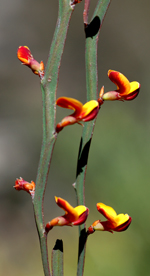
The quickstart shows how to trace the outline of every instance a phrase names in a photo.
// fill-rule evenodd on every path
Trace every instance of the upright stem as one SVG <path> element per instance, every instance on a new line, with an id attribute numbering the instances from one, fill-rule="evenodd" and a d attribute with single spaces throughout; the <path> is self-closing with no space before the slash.
<path id="1" fill-rule="evenodd" d="M 45 228 L 43 208 L 44 198 L 45 192 L 50 166 L 53 150 L 57 137 L 55 133 L 55 119 L 56 115 L 55 106 L 57 86 L 60 66 L 61 60 L 62 55 L 67 34 L 69 23 L 73 9 L 70 3 L 70 0 L 59 0 L 59 7 L 58 18 L 56 27 L 48 58 L 48 61 L 46 66 L 45 75 L 41 83 L 42 96 L 43 108 L 43 133 L 41 153 L 37 175 L 35 195 L 33 201 L 34 211 L 36 224 L 39 236 L 41 249 L 43 267 L 45 276 L 49 276 L 51 275 L 49 267 L 48 255 L 47 244 L 47 237 L 45 233 Z"/>
<path id="2" fill-rule="evenodd" d="M 90 2 L 92 0 L 85 0 L 84 9 L 83 16 L 83 20 L 84 24 L 88 24 L 88 17 Z"/>
<path id="3" fill-rule="evenodd" d="M 87 168 L 87 164 L 89 151 L 94 129 L 95 124 L 95 120 L 88 123 L 85 123 L 80 144 L 78 159 L 77 168 L 77 174 L 75 186 L 77 199 L 77 204 L 85 204 L 85 180 Z M 98 96 L 98 83 L 97 60 L 97 47 L 99 32 L 91 37 L 87 36 L 86 40 L 85 51 L 86 73 L 87 98 L 87 102 L 94 99 L 97 100 Z M 87 236 L 86 235 L 86 228 L 85 223 L 79 227 L 79 246 L 78 259 L 77 276 L 83 275 L 84 269 L 85 252 Z M 108 8 L 109 4 L 110 4 L 110 0 L 99 0 L 92 19 L 97 18 L 100 22 L 100 26 L 102 26 L 103 20 Z M 89 0 L 85 0 L 85 7 L 88 13 L 88 9 L 86 6 L 86 1 L 89 8 Z M 84 16 L 87 22 L 88 15 Z"/>

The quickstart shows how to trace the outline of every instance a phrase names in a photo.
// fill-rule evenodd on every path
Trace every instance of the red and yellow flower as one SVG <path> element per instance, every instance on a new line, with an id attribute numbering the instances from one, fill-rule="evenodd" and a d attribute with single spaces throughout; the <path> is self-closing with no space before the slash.
<path id="1" fill-rule="evenodd" d="M 93 223 L 88 229 L 88 234 L 91 234 L 97 230 L 104 231 L 108 231 L 113 233 L 113 231 L 122 232 L 120 231 L 125 231 L 129 226 L 132 220 L 132 218 L 127 214 L 121 214 L 117 215 L 116 211 L 113 208 L 102 203 L 97 203 L 97 210 L 107 219 L 106 221 L 102 221 L 98 220 Z"/>
<path id="2" fill-rule="evenodd" d="M 40 76 L 40 77 L 44 75 L 44 64 L 41 60 L 41 63 L 37 62 L 33 57 L 30 50 L 27 46 L 21 46 L 18 48 L 17 55 L 18 58 L 22 63 L 23 64 L 29 67 L 30 67 L 34 74 L 36 74 Z"/>
<path id="3" fill-rule="evenodd" d="M 61 131 L 65 126 L 75 124 L 75 123 L 82 124 L 79 122 L 85 122 L 93 120 L 97 115 L 99 110 L 100 106 L 103 102 L 101 98 L 103 91 L 103 87 L 100 92 L 100 99 L 99 97 L 98 101 L 94 100 L 92 100 L 84 104 L 84 105 L 79 101 L 75 99 L 66 97 L 61 97 L 57 99 L 56 104 L 57 105 L 61 107 L 69 109 L 74 110 L 74 113 L 70 115 L 63 118 L 61 122 L 57 124 L 56 129 L 56 131 L 57 133 Z"/>
<path id="4" fill-rule="evenodd" d="M 21 177 L 18 179 L 16 179 L 14 188 L 19 191 L 22 190 L 26 191 L 27 192 L 32 196 L 34 195 L 35 189 L 35 184 L 32 180 L 31 182 L 32 183 L 30 183 L 26 181 L 22 178 Z"/>
<path id="5" fill-rule="evenodd" d="M 46 225 L 45 230 L 47 233 L 55 226 L 62 226 L 66 225 L 70 226 L 83 224 L 86 220 L 89 213 L 89 209 L 83 205 L 80 205 L 74 208 L 65 200 L 59 197 L 55 197 L 55 202 L 56 200 L 57 205 L 65 211 L 65 215 L 57 217 L 53 219 L 49 222 Z"/>
<path id="6" fill-rule="evenodd" d="M 121 73 L 117 71 L 111 70 L 108 71 L 108 76 L 113 83 L 117 86 L 117 90 L 108 92 L 103 95 L 103 100 L 132 100 L 137 97 L 138 94 L 140 89 L 140 83 L 136 82 L 138 81 L 129 82 L 129 80 Z"/>

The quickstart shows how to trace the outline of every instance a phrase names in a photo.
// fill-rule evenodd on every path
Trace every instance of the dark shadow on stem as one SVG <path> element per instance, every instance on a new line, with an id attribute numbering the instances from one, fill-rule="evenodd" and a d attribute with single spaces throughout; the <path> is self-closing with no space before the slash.
<path id="1" fill-rule="evenodd" d="M 100 18 L 98 17 L 100 16 L 95 16 L 92 21 L 88 24 L 86 24 L 84 25 L 85 29 L 85 34 L 86 38 L 90 37 L 92 38 L 96 35 L 97 35 L 100 28 L 101 22 Z"/>
<path id="2" fill-rule="evenodd" d="M 80 233 L 79 242 L 79 247 L 78 260 L 80 259 L 80 255 L 81 255 L 83 250 L 84 250 L 88 235 L 87 237 L 87 233 L 85 229 L 82 229 Z"/>
<path id="3" fill-rule="evenodd" d="M 91 142 L 91 137 L 89 140 L 82 149 L 83 141 L 83 140 L 81 137 L 79 152 L 78 158 L 77 169 L 76 176 L 77 178 L 79 174 L 82 173 L 83 169 L 87 164 L 89 151 Z"/>
<path id="4" fill-rule="evenodd" d="M 57 238 L 55 245 L 53 249 L 54 250 L 56 251 L 57 250 L 61 251 L 63 254 L 63 241 L 58 239 Z"/>

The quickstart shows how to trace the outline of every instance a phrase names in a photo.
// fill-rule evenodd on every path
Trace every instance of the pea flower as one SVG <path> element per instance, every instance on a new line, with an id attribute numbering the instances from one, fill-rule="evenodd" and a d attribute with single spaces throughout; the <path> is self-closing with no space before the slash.
<path id="1" fill-rule="evenodd" d="M 92 100 L 84 104 L 84 105 L 79 101 L 75 99 L 66 97 L 61 97 L 57 99 L 56 104 L 57 105 L 61 107 L 69 109 L 74 110 L 74 113 L 70 115 L 63 118 L 61 122 L 57 124 L 56 129 L 56 131 L 57 133 L 61 131 L 65 126 L 75 124 L 75 123 L 82 124 L 80 123 L 81 121 L 85 122 L 93 120 L 97 115 L 101 105 L 103 103 L 102 96 L 104 92 L 104 89 L 103 86 L 100 92 L 100 96 L 98 100 Z"/>
<path id="2" fill-rule="evenodd" d="M 39 77 L 44 76 L 44 64 L 41 60 L 41 63 L 37 62 L 33 57 L 30 50 L 27 46 L 21 46 L 18 48 L 17 55 L 18 58 L 22 63 L 23 64 L 29 67 L 30 67 L 34 74 L 41 76 Z"/>
<path id="3" fill-rule="evenodd" d="M 89 213 L 89 209 L 83 205 L 80 205 L 74 208 L 65 200 L 59 197 L 56 197 L 55 195 L 55 200 L 58 206 L 64 210 L 65 211 L 65 215 L 57 217 L 53 219 L 49 222 L 46 225 L 45 230 L 47 234 L 54 226 L 60 226 L 69 225 L 67 226 L 79 225 L 85 222 Z"/>
<path id="4" fill-rule="evenodd" d="M 113 208 L 102 203 L 97 203 L 97 210 L 107 219 L 106 221 L 102 221 L 98 220 L 93 223 L 88 229 L 87 233 L 90 234 L 91 234 L 96 231 L 94 230 L 107 231 L 111 232 L 115 231 L 119 232 L 124 231 L 128 228 L 132 220 L 132 218 L 127 214 L 121 214 L 117 215 L 116 211 Z"/>
<path id="5" fill-rule="evenodd" d="M 22 190 L 23 190 L 29 193 L 32 197 L 34 196 L 35 188 L 35 184 L 32 180 L 31 182 L 32 183 L 30 183 L 26 181 L 22 178 L 21 177 L 18 179 L 16 179 L 14 188 L 19 191 Z"/>
<path id="6" fill-rule="evenodd" d="M 138 94 L 140 89 L 140 83 L 136 82 L 138 81 L 129 82 L 129 80 L 121 73 L 113 70 L 109 70 L 108 72 L 108 76 L 113 83 L 116 84 L 117 88 L 117 90 L 108 92 L 103 95 L 103 100 L 132 100 L 137 97 Z"/>

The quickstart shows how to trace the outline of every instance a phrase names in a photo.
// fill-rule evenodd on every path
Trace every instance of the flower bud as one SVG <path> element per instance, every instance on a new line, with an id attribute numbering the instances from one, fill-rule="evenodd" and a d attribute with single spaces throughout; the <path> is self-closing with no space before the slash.
<path id="1" fill-rule="evenodd" d="M 19 191 L 22 190 L 26 191 L 27 192 L 32 196 L 34 195 L 35 189 L 35 184 L 32 180 L 31 182 L 32 183 L 30 183 L 26 181 L 22 178 L 21 177 L 18 179 L 16 179 L 14 188 Z"/>

